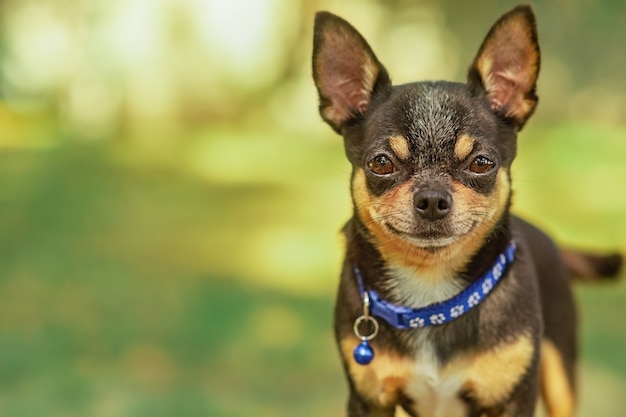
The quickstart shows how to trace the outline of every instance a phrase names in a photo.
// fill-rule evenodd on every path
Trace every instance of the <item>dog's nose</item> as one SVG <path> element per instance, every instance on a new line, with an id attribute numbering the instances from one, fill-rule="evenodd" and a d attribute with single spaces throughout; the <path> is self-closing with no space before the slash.
<path id="1" fill-rule="evenodd" d="M 443 218 L 450 212 L 452 205 L 452 196 L 447 192 L 435 190 L 419 190 L 414 196 L 414 206 L 417 213 L 423 218 L 429 220 L 437 220 Z"/>

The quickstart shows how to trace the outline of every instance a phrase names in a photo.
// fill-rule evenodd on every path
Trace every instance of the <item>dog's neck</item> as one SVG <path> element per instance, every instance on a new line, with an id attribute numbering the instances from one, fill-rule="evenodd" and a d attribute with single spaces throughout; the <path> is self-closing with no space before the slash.
<path id="1" fill-rule="evenodd" d="M 435 251 L 423 250 L 419 259 L 423 259 L 424 264 L 394 264 L 385 259 L 371 239 L 366 227 L 355 217 L 347 226 L 345 232 L 349 238 L 348 251 L 349 259 L 361 269 L 365 286 L 377 292 L 388 301 L 409 307 L 419 308 L 452 298 L 471 283 L 483 276 L 511 241 L 511 234 L 508 229 L 508 214 L 505 214 L 483 241 L 482 246 L 473 254 L 467 254 L 463 259 L 456 253 L 443 248 Z"/>

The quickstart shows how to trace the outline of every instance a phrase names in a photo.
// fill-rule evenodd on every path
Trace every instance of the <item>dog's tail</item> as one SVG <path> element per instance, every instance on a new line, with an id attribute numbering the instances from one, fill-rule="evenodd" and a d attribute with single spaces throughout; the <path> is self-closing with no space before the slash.
<path id="1" fill-rule="evenodd" d="M 560 248 L 561 255 L 574 281 L 589 282 L 604 280 L 615 280 L 619 277 L 623 262 L 623 256 L 617 253 L 606 255 L 601 255 L 577 250 Z"/>

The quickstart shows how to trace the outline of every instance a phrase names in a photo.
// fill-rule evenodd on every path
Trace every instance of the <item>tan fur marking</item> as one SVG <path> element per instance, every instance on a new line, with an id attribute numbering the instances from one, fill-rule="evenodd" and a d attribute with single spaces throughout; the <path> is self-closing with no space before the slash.
<path id="1" fill-rule="evenodd" d="M 413 368 L 411 360 L 376 349 L 376 357 L 369 365 L 365 366 L 357 364 L 353 358 L 352 352 L 356 346 L 360 341 L 354 338 L 348 338 L 341 341 L 341 351 L 348 364 L 348 369 L 359 393 L 369 400 L 373 405 L 383 408 L 387 408 L 394 407 L 397 403 L 399 394 L 404 388 L 407 382 L 411 377 L 411 372 Z"/>
<path id="2" fill-rule="evenodd" d="M 389 211 L 394 211 L 400 216 L 405 217 L 412 216 L 413 184 L 408 181 L 395 187 L 388 193 L 380 197 L 373 197 L 368 193 L 364 170 L 357 170 L 352 186 L 352 192 L 355 199 L 358 213 L 360 218 L 368 227 L 376 239 L 379 248 L 387 260 L 393 262 L 397 259 L 406 259 L 409 263 L 412 258 L 424 267 L 438 267 L 437 262 L 421 255 L 421 251 L 409 249 L 409 243 L 400 237 L 389 232 L 382 223 L 382 219 L 389 220 Z"/>
<path id="3" fill-rule="evenodd" d="M 545 340 L 542 343 L 541 353 L 540 372 L 541 393 L 550 417 L 573 417 L 575 406 L 574 396 L 563 365 L 560 354 L 552 342 Z"/>
<path id="4" fill-rule="evenodd" d="M 402 160 L 406 160 L 410 156 L 410 152 L 407 139 L 402 136 L 394 136 L 389 139 L 389 143 L 393 151 L 398 158 Z"/>
<path id="5" fill-rule="evenodd" d="M 361 91 L 362 95 L 367 99 L 360 102 L 358 110 L 364 113 L 368 110 L 369 104 L 369 99 L 374 88 L 375 82 L 379 74 L 378 66 L 374 62 L 370 56 L 366 56 L 365 62 L 362 64 L 363 78 L 363 83 Z M 366 107 L 361 107 L 364 105 Z"/>
<path id="6" fill-rule="evenodd" d="M 413 183 L 408 181 L 393 188 L 389 193 L 377 198 L 370 195 L 365 182 L 365 173 L 361 170 L 357 170 L 352 186 L 352 190 L 359 216 L 372 233 L 376 241 L 375 243 L 390 266 L 408 266 L 414 268 L 423 280 L 432 275 L 433 271 L 440 270 L 443 265 L 460 268 L 464 260 L 457 257 L 450 258 L 457 261 L 450 263 L 446 252 L 445 259 L 441 259 L 442 254 L 425 250 L 415 246 L 396 234 L 392 233 L 382 224 L 382 220 L 391 221 L 390 212 L 394 212 L 398 216 L 408 220 L 413 214 Z"/>
<path id="7" fill-rule="evenodd" d="M 455 155 L 459 160 L 464 160 L 472 151 L 476 140 L 466 135 L 461 135 L 457 140 L 456 144 L 454 149 Z"/>
<path id="8" fill-rule="evenodd" d="M 340 342 L 342 354 L 347 363 L 348 371 L 357 390 L 372 406 L 387 409 L 394 407 L 398 403 L 400 393 L 407 395 L 417 406 L 416 410 L 426 413 L 446 410 L 446 415 L 463 415 L 465 408 L 459 396 L 461 392 L 469 390 L 471 395 L 482 404 L 486 406 L 493 406 L 506 399 L 512 392 L 528 368 L 533 358 L 534 346 L 532 339 L 527 335 L 522 335 L 517 339 L 503 343 L 488 351 L 460 355 L 441 368 L 436 362 L 429 362 L 428 355 L 421 359 L 419 351 L 415 358 L 402 357 L 382 350 L 374 345 L 376 357 L 369 365 L 363 366 L 356 363 L 352 356 L 352 351 L 360 341 L 350 336 Z M 554 414 L 550 417 L 560 417 L 565 415 Z"/>
<path id="9" fill-rule="evenodd" d="M 392 291 L 402 297 L 408 296 L 407 305 L 416 308 L 444 300 L 458 294 L 463 284 L 457 279 L 458 273 L 483 244 L 485 238 L 495 225 L 504 210 L 510 191 L 510 186 L 507 171 L 503 169 L 498 174 L 494 190 L 491 194 L 486 195 L 475 192 L 460 183 L 451 183 L 454 201 L 451 216 L 456 236 L 449 241 L 445 247 L 435 251 L 425 248 L 406 236 L 392 232 L 385 224 L 391 224 L 395 229 L 411 231 L 415 222 L 413 199 L 415 184 L 413 180 L 405 181 L 379 197 L 369 194 L 364 173 L 361 169 L 356 171 L 352 184 L 353 195 L 356 205 L 357 214 L 370 231 L 373 244 L 379 249 L 388 267 L 397 277 L 396 286 Z"/>
<path id="10" fill-rule="evenodd" d="M 509 396 L 526 371 L 531 362 L 534 351 L 534 345 L 532 339 L 526 334 L 513 341 L 502 344 L 489 351 L 465 356 L 455 360 L 446 367 L 446 372 L 452 372 L 461 367 L 466 383 L 465 388 L 470 389 L 472 395 L 482 404 L 489 406 L 496 404 Z"/>
<path id="11" fill-rule="evenodd" d="M 493 228 L 505 209 L 506 202 L 510 192 L 510 184 L 508 175 L 505 170 L 501 170 L 498 174 L 494 192 L 487 196 L 482 195 L 473 191 L 462 184 L 458 184 L 454 185 L 455 204 L 460 205 L 457 208 L 464 212 L 480 212 L 474 216 L 481 217 L 479 225 L 475 228 L 474 232 L 469 235 L 471 239 L 462 239 L 463 249 L 472 255 L 477 252 L 484 242 L 483 240 Z"/>
<path id="12" fill-rule="evenodd" d="M 389 192 L 379 197 L 372 196 L 368 191 L 364 171 L 360 169 L 355 172 L 352 184 L 352 191 L 356 204 L 357 212 L 360 218 L 372 233 L 378 247 L 389 266 L 393 266 L 413 268 L 421 279 L 428 280 L 430 276 L 435 281 L 444 276 L 449 277 L 463 267 L 479 248 L 503 212 L 510 190 L 508 174 L 504 169 L 499 172 L 494 192 L 486 196 L 475 192 L 460 183 L 453 184 L 453 194 L 454 202 L 452 216 L 458 217 L 458 223 L 467 225 L 477 221 L 479 225 L 447 246 L 444 250 L 430 251 L 416 246 L 402 237 L 389 231 L 382 222 L 396 222 L 406 225 L 414 222 L 413 206 L 414 184 L 411 180 L 398 185 Z M 393 224 L 398 228 L 398 224 Z"/>

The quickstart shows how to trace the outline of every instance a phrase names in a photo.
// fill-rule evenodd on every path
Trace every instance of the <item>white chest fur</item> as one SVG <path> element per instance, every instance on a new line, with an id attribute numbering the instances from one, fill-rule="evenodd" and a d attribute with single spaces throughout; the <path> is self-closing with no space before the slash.
<path id="1" fill-rule="evenodd" d="M 414 308 L 419 308 L 451 298 L 460 292 L 464 288 L 464 283 L 459 279 L 453 279 L 454 271 L 443 268 L 440 270 L 418 271 L 414 268 L 396 267 L 390 270 L 394 278 L 392 281 L 395 285 L 392 289 L 393 299 L 399 301 L 401 305 Z"/>
<path id="2" fill-rule="evenodd" d="M 466 377 L 461 370 L 451 370 L 443 369 L 438 362 L 431 342 L 425 342 L 417 354 L 412 373 L 404 388 L 404 394 L 412 400 L 414 410 L 420 416 L 443 417 L 464 417 L 467 413 L 467 406 L 459 397 L 459 393 L 467 382 Z"/>

